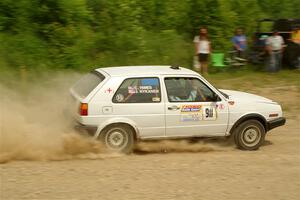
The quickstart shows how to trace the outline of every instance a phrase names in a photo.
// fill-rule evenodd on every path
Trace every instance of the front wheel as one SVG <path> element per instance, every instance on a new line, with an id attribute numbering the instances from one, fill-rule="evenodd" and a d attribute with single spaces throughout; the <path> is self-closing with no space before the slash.
<path id="1" fill-rule="evenodd" d="M 249 120 L 240 124 L 234 131 L 234 140 L 237 147 L 243 150 L 257 150 L 261 146 L 264 141 L 265 135 L 265 130 L 263 126 L 259 121 L 255 120 Z"/>
<path id="2" fill-rule="evenodd" d="M 108 149 L 116 152 L 123 153 L 127 154 L 132 152 L 134 145 L 134 137 L 133 132 L 131 128 L 124 125 L 114 125 L 105 129 L 103 133 L 101 134 L 100 138 L 101 140 Z"/>

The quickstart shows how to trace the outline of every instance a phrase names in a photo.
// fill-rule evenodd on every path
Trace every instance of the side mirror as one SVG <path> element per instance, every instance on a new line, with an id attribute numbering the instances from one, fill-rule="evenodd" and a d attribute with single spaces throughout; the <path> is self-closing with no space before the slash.
<path id="1" fill-rule="evenodd" d="M 213 95 L 213 102 L 217 102 L 221 100 L 219 96 L 215 93 Z"/>

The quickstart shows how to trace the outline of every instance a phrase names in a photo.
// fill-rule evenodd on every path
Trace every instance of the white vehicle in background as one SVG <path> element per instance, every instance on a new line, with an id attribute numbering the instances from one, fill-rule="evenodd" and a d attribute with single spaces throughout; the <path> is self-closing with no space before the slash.
<path id="1" fill-rule="evenodd" d="M 274 128 L 285 124 L 285 119 L 282 115 L 282 110 L 279 104 L 269 99 L 248 93 L 228 90 L 218 90 L 200 75 L 186 68 L 165 66 L 134 66 L 130 67 L 113 67 L 96 69 L 79 80 L 70 90 L 73 98 L 75 118 L 81 128 L 88 129 L 95 138 L 99 139 L 110 149 L 121 152 L 130 153 L 134 147 L 135 142 L 140 140 L 203 137 L 216 137 L 233 136 L 237 147 L 244 150 L 256 150 L 263 144 L 266 132 Z"/>

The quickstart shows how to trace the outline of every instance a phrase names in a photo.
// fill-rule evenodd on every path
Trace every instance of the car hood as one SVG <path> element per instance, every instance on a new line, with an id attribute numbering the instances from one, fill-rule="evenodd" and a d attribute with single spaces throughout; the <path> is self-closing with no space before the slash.
<path id="1" fill-rule="evenodd" d="M 237 91 L 231 90 L 227 90 L 221 89 L 220 91 L 224 92 L 225 93 L 229 96 L 229 99 L 239 101 L 246 101 L 267 103 L 271 103 L 278 104 L 270 99 L 260 96 L 257 95 L 244 92 Z"/>

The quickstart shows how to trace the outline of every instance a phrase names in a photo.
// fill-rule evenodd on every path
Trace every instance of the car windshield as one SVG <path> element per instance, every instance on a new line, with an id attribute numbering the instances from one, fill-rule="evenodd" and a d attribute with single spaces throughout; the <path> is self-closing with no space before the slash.
<path id="1" fill-rule="evenodd" d="M 96 71 L 93 71 L 86 75 L 77 82 L 72 88 L 72 90 L 82 98 L 84 98 L 98 85 L 102 82 L 105 78 L 102 74 Z"/>

